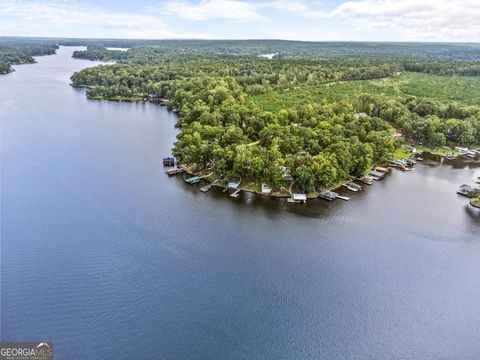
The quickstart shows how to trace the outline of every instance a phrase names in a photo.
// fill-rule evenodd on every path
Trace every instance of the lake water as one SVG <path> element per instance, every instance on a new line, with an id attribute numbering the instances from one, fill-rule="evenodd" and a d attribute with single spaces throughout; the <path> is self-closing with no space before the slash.
<path id="1" fill-rule="evenodd" d="M 70 58 L 73 48 L 61 48 L 56 56 L 39 57 L 36 65 L 16 66 L 17 72 L 0 78 L 1 154 L 1 340 L 6 341 L 54 341 L 55 359 L 419 359 L 480 359 L 480 213 L 467 205 L 467 200 L 455 194 L 459 185 L 473 182 L 480 173 L 480 164 L 472 162 L 443 165 L 435 161 L 426 161 L 410 173 L 395 171 L 384 180 L 354 195 L 350 202 L 314 200 L 305 205 L 287 205 L 285 201 L 243 194 L 235 201 L 218 190 L 203 194 L 177 177 L 165 176 L 160 159 L 169 154 L 175 135 L 175 115 L 153 104 L 88 101 L 81 90 L 68 87 L 71 73 L 95 63 Z"/>

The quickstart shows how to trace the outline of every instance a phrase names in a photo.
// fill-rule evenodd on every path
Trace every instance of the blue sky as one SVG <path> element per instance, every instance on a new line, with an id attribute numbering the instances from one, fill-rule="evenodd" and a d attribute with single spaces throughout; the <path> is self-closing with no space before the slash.
<path id="1" fill-rule="evenodd" d="M 0 0 L 0 35 L 13 36 L 92 37 L 162 39 L 169 38 L 241 39 L 281 39 L 331 41 L 344 40 L 391 41 L 457 41 L 480 42 L 480 0 L 339 0 L 307 1 L 259 0 L 255 1 L 239 0 L 138 0 L 134 1 L 100 0 L 69 1 L 65 0 Z"/>

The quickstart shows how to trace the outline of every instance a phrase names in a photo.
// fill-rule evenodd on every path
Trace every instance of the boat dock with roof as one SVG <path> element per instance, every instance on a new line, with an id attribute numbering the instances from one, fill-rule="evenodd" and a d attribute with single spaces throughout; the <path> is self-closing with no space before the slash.
<path id="1" fill-rule="evenodd" d="M 167 158 L 163 158 L 163 165 L 166 166 L 175 166 L 175 159 L 172 157 L 165 157 Z"/>
<path id="2" fill-rule="evenodd" d="M 336 199 L 338 197 L 338 193 L 330 191 L 327 191 L 320 193 L 319 197 L 323 199 L 328 201 L 332 201 Z"/>
<path id="3" fill-rule="evenodd" d="M 307 199 L 307 195 L 302 193 L 293 193 L 291 197 L 287 199 L 287 202 L 290 203 L 296 203 L 294 204 L 302 203 L 306 203 Z"/>
<path id="4" fill-rule="evenodd" d="M 184 170 L 180 168 L 173 168 L 165 170 L 165 174 L 170 175 L 168 176 L 179 174 L 184 172 Z"/>

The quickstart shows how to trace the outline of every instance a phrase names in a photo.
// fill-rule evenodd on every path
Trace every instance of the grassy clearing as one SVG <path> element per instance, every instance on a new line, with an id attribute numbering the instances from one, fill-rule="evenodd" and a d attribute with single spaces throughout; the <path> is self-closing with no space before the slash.
<path id="1" fill-rule="evenodd" d="M 281 109 L 308 103 L 318 103 L 324 101 L 354 100 L 359 94 L 366 93 L 401 98 L 406 98 L 412 96 L 419 98 L 443 101 L 453 101 L 468 104 L 478 104 L 480 97 L 480 77 L 451 77 L 418 73 L 404 73 L 399 76 L 383 79 L 334 83 L 317 86 L 300 86 L 295 89 L 282 92 L 276 91 L 250 97 L 250 100 L 264 110 L 276 112 Z"/>
<path id="2" fill-rule="evenodd" d="M 402 83 L 400 87 L 401 92 L 407 96 L 409 95 L 421 98 L 438 100 L 443 101 L 453 101 L 468 104 L 478 104 L 480 97 L 480 77 L 465 77 L 451 76 L 453 77 L 426 74 L 406 73 L 400 77 Z"/>
<path id="3" fill-rule="evenodd" d="M 436 155 L 444 156 L 450 154 L 457 155 L 461 154 L 455 150 L 451 148 L 447 147 L 434 148 L 422 145 L 417 145 L 416 148 L 418 153 L 428 153 Z"/>
<path id="4" fill-rule="evenodd" d="M 401 148 L 397 148 L 395 151 L 393 158 L 396 159 L 403 159 L 410 156 L 412 153 L 409 151 L 405 149 Z"/>
<path id="5" fill-rule="evenodd" d="M 250 100 L 257 104 L 261 109 L 274 112 L 299 105 L 310 103 L 319 103 L 323 101 L 330 101 L 353 100 L 359 93 L 368 93 L 383 94 L 391 96 L 397 96 L 397 92 L 393 88 L 383 86 L 382 81 L 386 82 L 389 80 L 376 80 L 374 81 L 355 81 L 340 83 L 334 83 L 317 86 L 301 86 L 291 90 L 282 92 L 272 91 L 268 93 L 250 97 Z"/>

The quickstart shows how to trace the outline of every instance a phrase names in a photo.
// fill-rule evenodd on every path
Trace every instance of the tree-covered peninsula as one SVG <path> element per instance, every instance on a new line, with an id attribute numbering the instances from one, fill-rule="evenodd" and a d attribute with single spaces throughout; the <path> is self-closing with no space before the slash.
<path id="1" fill-rule="evenodd" d="M 11 65 L 30 64 L 35 62 L 33 56 L 50 55 L 54 55 L 59 46 L 51 43 L 42 43 L 22 41 L 21 42 L 15 41 L 4 41 L 6 40 L 0 42 L 0 74 L 6 74 L 13 71 Z"/>
<path id="2" fill-rule="evenodd" d="M 438 52 L 436 48 L 422 45 L 354 44 L 350 47 L 314 44 L 308 48 L 301 43 L 285 44 L 280 41 L 276 49 L 273 43 L 217 42 L 188 42 L 175 41 L 170 44 L 137 46 L 126 52 L 114 51 L 96 46 L 84 52 L 76 52 L 74 57 L 98 60 L 115 60 L 117 64 L 92 67 L 72 75 L 72 85 L 89 87 L 88 97 L 96 99 L 133 100 L 168 100 L 169 108 L 178 110 L 180 131 L 173 152 L 179 162 L 196 173 L 208 174 L 221 180 L 236 179 L 255 184 L 267 183 L 278 189 L 293 182 L 296 189 L 308 193 L 327 188 L 352 176 L 359 176 L 375 164 L 388 162 L 402 142 L 392 135 L 401 132 L 404 138 L 413 143 L 439 147 L 449 144 L 480 145 L 479 63 L 472 60 L 479 48 L 474 47 L 459 53 L 456 47 Z M 276 53 L 272 60 L 257 56 L 268 52 Z"/>

